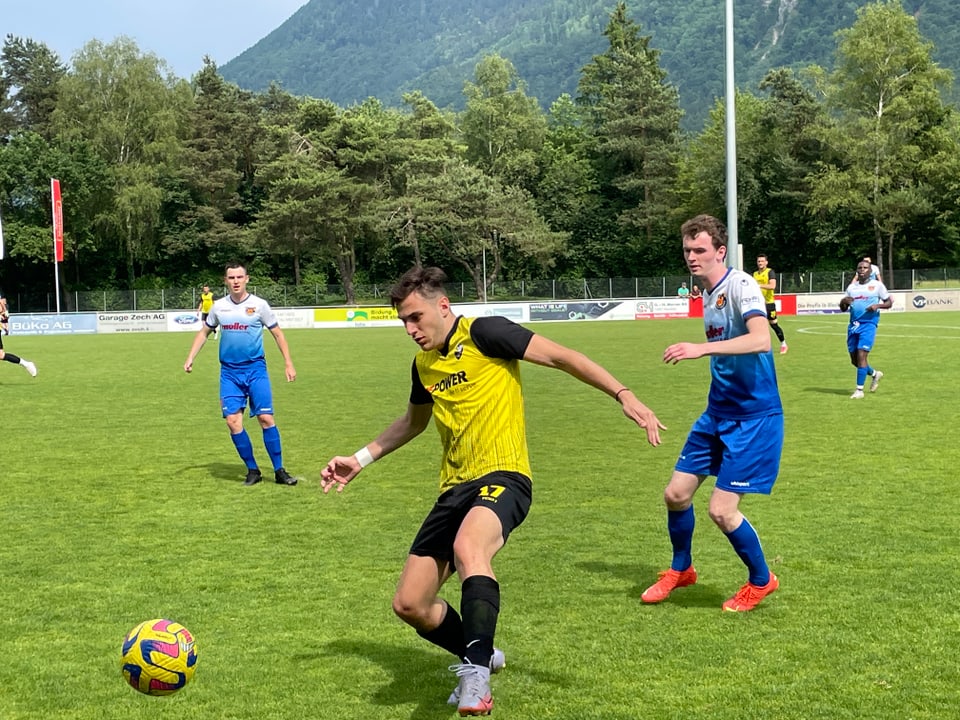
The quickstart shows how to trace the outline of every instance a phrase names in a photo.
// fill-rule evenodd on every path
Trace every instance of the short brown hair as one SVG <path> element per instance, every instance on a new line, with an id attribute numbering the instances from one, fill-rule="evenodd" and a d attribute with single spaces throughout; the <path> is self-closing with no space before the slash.
<path id="1" fill-rule="evenodd" d="M 705 214 L 701 214 L 685 222 L 681 227 L 681 238 L 689 237 L 693 238 L 702 232 L 707 232 L 711 238 L 714 248 L 726 247 L 728 239 L 726 227 L 720 220 L 712 216 Z"/>
<path id="2" fill-rule="evenodd" d="M 441 268 L 416 266 L 405 273 L 392 288 L 390 295 L 392 306 L 396 308 L 408 297 L 415 292 L 424 297 L 431 298 L 446 294 L 444 284 L 448 278 Z"/>

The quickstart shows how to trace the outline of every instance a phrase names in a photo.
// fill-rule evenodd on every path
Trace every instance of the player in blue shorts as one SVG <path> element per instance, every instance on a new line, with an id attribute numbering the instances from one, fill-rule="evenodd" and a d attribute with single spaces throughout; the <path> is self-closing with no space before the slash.
<path id="1" fill-rule="evenodd" d="M 893 304 L 892 298 L 882 281 L 874 277 L 870 258 L 865 258 L 857 265 L 857 275 L 854 281 L 847 287 L 846 294 L 840 301 L 840 309 L 849 313 L 850 319 L 847 332 L 847 347 L 851 362 L 857 369 L 856 388 L 850 399 L 863 399 L 866 376 L 872 377 L 870 391 L 875 392 L 883 375 L 882 371 L 876 369 L 869 365 L 868 356 L 874 344 L 880 315 L 879 309 L 890 309 Z"/>
<path id="2" fill-rule="evenodd" d="M 673 550 L 672 564 L 641 596 L 646 604 L 665 600 L 675 588 L 693 585 L 698 579 L 692 561 L 692 540 L 695 522 L 692 503 L 695 493 L 709 475 L 717 477 L 709 505 L 709 515 L 726 536 L 748 571 L 748 582 L 721 606 L 726 611 L 747 612 L 779 587 L 779 579 L 769 570 L 757 533 L 739 509 L 744 494 L 770 494 L 778 473 L 784 435 L 783 414 L 772 354 L 765 301 L 761 289 L 748 273 L 726 267 L 727 229 L 714 217 L 702 214 L 684 223 L 681 229 L 684 258 L 691 273 L 702 281 L 706 343 L 678 343 L 665 348 L 664 362 L 671 364 L 710 355 L 711 383 L 706 410 L 693 425 L 663 496 L 668 510 L 667 527 Z"/>
<path id="3" fill-rule="evenodd" d="M 243 265 L 231 264 L 226 267 L 225 282 L 230 294 L 213 303 L 200 331 L 196 335 L 184 365 L 185 372 L 190 373 L 195 358 L 211 333 L 220 328 L 219 358 L 221 363 L 220 394 L 222 411 L 236 449 L 248 469 L 244 485 L 254 485 L 261 481 L 262 475 L 254 456 L 251 440 L 243 426 L 243 412 L 249 400 L 250 414 L 257 417 L 263 433 L 263 440 L 274 469 L 276 484 L 295 485 L 298 481 L 283 468 L 280 436 L 274 420 L 272 390 L 267 370 L 263 344 L 264 328 L 272 334 L 285 361 L 285 374 L 288 382 L 295 381 L 296 374 L 285 337 L 270 306 L 265 300 L 247 292 L 249 277 Z"/>

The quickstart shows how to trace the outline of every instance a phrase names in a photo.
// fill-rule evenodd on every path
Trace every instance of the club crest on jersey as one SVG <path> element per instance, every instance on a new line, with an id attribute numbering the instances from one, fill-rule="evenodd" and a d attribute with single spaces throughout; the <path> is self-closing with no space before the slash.
<path id="1" fill-rule="evenodd" d="M 727 299 L 725 293 L 721 293 L 717 298 L 715 304 L 716 309 L 721 309 L 725 307 L 727 303 Z"/>
<path id="2" fill-rule="evenodd" d="M 253 316 L 256 312 L 256 308 L 254 307 L 246 307 L 244 310 L 246 315 L 249 316 Z"/>
<path id="3" fill-rule="evenodd" d="M 462 355 L 463 355 L 464 347 L 462 343 L 459 343 L 455 349 L 454 355 L 457 360 L 461 359 Z"/>

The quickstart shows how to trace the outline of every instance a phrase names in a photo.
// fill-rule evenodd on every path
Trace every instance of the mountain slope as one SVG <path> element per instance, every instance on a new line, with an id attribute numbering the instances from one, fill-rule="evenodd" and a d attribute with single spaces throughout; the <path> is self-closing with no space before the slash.
<path id="1" fill-rule="evenodd" d="M 220 68 L 224 77 L 248 89 L 262 90 L 275 80 L 293 94 L 325 98 L 345 106 L 372 96 L 392 105 L 398 103 L 402 92 L 418 88 L 439 106 L 461 107 L 463 82 L 472 78 L 475 65 L 486 53 L 497 52 L 512 61 L 531 93 L 546 107 L 563 92 L 575 95 L 581 68 L 608 46 L 603 33 L 616 0 L 313 0 L 247 51 Z M 735 36 L 738 86 L 752 88 L 772 66 L 832 65 L 836 30 L 852 26 L 860 2 L 833 0 L 735 0 Z M 725 1 L 627 0 L 629 14 L 662 53 L 661 63 L 679 90 L 689 129 L 698 129 L 717 96 L 723 95 Z M 921 32 L 938 46 L 934 57 L 946 68 L 960 67 L 960 5 L 948 0 L 903 0 L 905 10 L 917 16 Z"/>

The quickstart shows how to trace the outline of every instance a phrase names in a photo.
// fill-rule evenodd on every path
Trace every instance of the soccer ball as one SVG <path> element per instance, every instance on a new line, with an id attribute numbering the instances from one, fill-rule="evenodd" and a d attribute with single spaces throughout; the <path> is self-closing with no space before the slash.
<path id="1" fill-rule="evenodd" d="M 123 641 L 121 664 L 122 675 L 132 687 L 142 693 L 153 696 L 169 695 L 184 687 L 194 675 L 197 658 L 197 652 L 194 637 L 184 626 L 167 619 L 154 619 L 140 623 L 129 632 Z"/>

